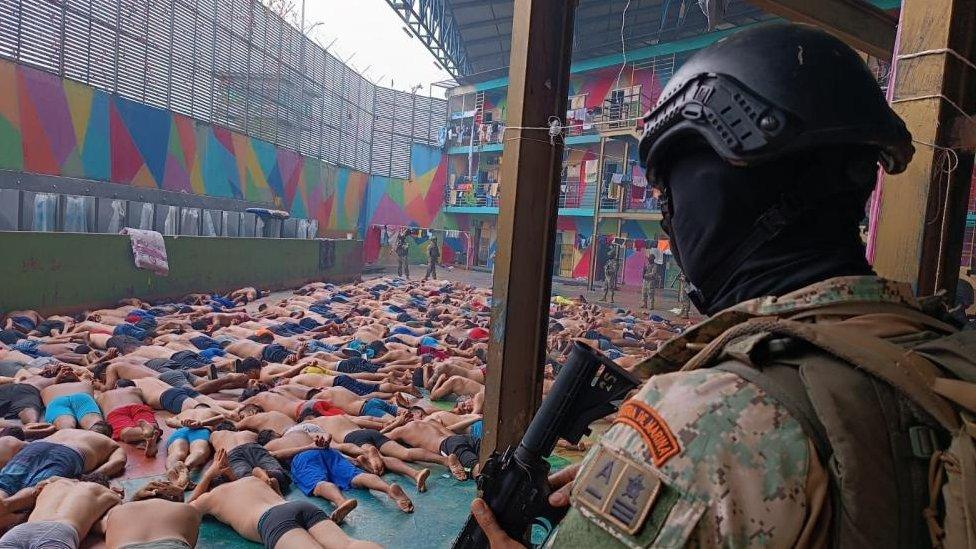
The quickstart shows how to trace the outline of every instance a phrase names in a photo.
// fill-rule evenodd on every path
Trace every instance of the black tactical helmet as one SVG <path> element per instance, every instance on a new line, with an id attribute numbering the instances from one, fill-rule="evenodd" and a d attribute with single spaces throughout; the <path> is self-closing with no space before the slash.
<path id="1" fill-rule="evenodd" d="M 903 122 L 889 107 L 874 77 L 856 52 L 834 36 L 810 25 L 778 23 L 758 26 L 734 34 L 698 52 L 673 75 L 654 108 L 644 119 L 645 129 L 640 145 L 640 156 L 652 181 L 657 179 L 654 173 L 666 162 L 670 145 L 690 133 L 698 134 L 723 158 L 732 165 L 752 166 L 795 151 L 828 145 L 870 145 L 878 147 L 880 161 L 887 173 L 901 173 L 914 155 L 910 134 Z"/>

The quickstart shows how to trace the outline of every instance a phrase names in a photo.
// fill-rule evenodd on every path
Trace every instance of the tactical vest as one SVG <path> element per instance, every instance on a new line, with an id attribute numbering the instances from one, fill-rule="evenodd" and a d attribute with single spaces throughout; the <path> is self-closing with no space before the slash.
<path id="1" fill-rule="evenodd" d="M 724 331 L 704 329 L 684 345 L 693 350 L 682 371 L 708 367 L 731 372 L 764 389 L 767 394 L 782 404 L 802 426 L 830 476 L 832 547 L 976 547 L 976 420 L 976 332 L 959 332 L 920 311 L 891 303 L 840 304 L 782 317 L 730 312 L 735 322 L 722 325 Z M 867 334 L 865 330 L 837 324 L 808 322 L 817 315 L 870 316 L 873 332 L 884 332 L 886 322 L 895 330 L 906 322 L 926 327 L 923 331 L 888 339 Z"/>

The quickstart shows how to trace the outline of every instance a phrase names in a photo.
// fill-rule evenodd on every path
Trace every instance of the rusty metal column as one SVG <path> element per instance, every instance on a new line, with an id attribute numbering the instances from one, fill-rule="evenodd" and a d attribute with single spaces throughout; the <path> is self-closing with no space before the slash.
<path id="1" fill-rule="evenodd" d="M 491 314 L 491 340 L 489 346 L 484 415 L 486 428 L 482 445 L 482 459 L 496 448 L 502 449 L 519 441 L 541 401 L 551 283 L 553 249 L 559 197 L 563 148 L 561 135 L 551 141 L 546 130 L 518 128 L 546 128 L 552 115 L 564 119 L 568 97 L 575 0 L 515 0 L 509 76 L 507 128 L 504 135 L 504 150 L 500 176 L 501 192 Z"/>
<path id="2" fill-rule="evenodd" d="M 915 284 L 918 294 L 929 295 L 943 288 L 953 297 L 958 279 L 968 197 L 973 169 L 972 115 L 976 109 L 976 20 L 976 0 L 905 0 L 902 5 L 901 34 L 893 99 L 893 108 L 906 122 L 916 141 L 917 154 L 905 173 L 885 178 L 876 239 L 875 268 L 882 276 Z M 957 156 L 958 164 L 950 170 Z"/>
<path id="3" fill-rule="evenodd" d="M 598 160 L 597 183 L 593 219 L 593 229 L 591 237 L 591 247 L 590 258 L 588 268 L 587 287 L 589 291 L 594 291 L 595 287 L 596 267 L 597 263 L 599 226 L 601 222 L 602 194 L 604 188 L 603 175 L 604 156 L 607 137 L 601 136 L 600 146 Z"/>

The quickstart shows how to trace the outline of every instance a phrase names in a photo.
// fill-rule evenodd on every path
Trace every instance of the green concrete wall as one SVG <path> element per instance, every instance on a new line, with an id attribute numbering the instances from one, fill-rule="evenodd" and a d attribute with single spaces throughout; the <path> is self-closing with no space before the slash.
<path id="1" fill-rule="evenodd" d="M 165 237 L 170 271 L 169 276 L 161 277 L 134 267 L 129 238 L 121 235 L 58 233 L 0 232 L 0 312 L 21 309 L 35 309 L 44 313 L 67 312 L 112 305 L 127 297 L 157 300 L 178 298 L 188 293 L 223 292 L 246 286 L 274 290 L 296 287 L 311 281 L 347 281 L 358 279 L 362 270 L 362 241 L 336 240 L 334 261 L 331 267 L 320 270 L 320 240 L 192 237 Z"/>

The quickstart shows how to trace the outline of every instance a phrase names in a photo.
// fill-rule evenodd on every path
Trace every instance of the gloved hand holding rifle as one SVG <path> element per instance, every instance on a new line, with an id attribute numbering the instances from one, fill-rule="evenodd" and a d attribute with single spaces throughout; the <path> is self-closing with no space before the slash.
<path id="1" fill-rule="evenodd" d="M 486 462 L 477 480 L 481 498 L 472 504 L 472 513 L 454 544 L 454 549 L 474 549 L 531 546 L 532 525 L 538 525 L 548 535 L 568 511 L 568 493 L 578 467 L 569 468 L 549 477 L 550 464 L 546 460 L 560 438 L 575 444 L 589 432 L 589 424 L 616 411 L 627 394 L 639 385 L 638 380 L 604 356 L 578 341 L 517 448 L 508 447 L 502 454 L 495 452 Z"/>

